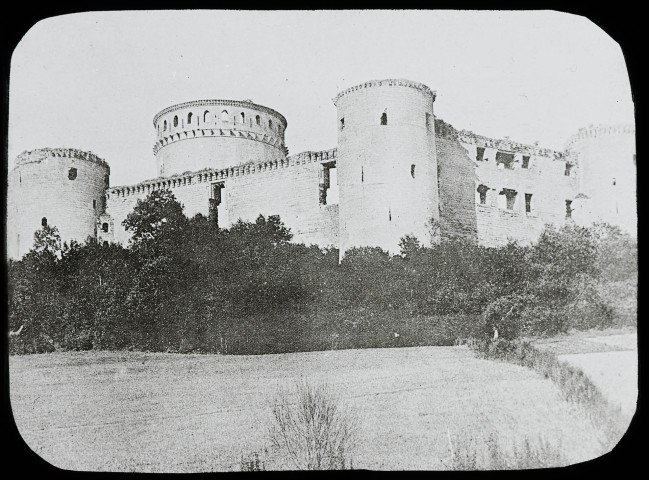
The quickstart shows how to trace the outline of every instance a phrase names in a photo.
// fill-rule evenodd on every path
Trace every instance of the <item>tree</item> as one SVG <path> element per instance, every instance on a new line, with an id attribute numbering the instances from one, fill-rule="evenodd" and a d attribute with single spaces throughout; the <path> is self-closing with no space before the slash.
<path id="1" fill-rule="evenodd" d="M 38 255 L 43 254 L 47 254 L 52 256 L 59 257 L 62 250 L 61 239 L 57 227 L 51 227 L 46 224 L 34 233 L 34 244 L 31 251 Z"/>
<path id="2" fill-rule="evenodd" d="M 137 245 L 155 239 L 163 239 L 185 227 L 187 220 L 183 213 L 183 206 L 170 190 L 157 190 L 152 192 L 144 199 L 138 199 L 137 203 L 133 210 L 122 223 L 128 232 L 132 232 L 131 245 Z"/>

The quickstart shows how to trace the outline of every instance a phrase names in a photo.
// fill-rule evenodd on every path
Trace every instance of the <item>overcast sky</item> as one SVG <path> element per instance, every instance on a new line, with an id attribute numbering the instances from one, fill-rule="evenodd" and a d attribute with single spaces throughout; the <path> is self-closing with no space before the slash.
<path id="1" fill-rule="evenodd" d="M 199 99 L 248 99 L 279 111 L 287 118 L 286 143 L 291 153 L 336 147 L 336 111 L 331 99 L 341 90 L 370 79 L 401 78 L 422 82 L 438 92 L 434 114 L 457 127 L 485 135 L 562 149 L 569 136 L 590 123 L 633 123 L 633 110 L 628 75 L 620 47 L 604 31 L 583 17 L 553 12 L 466 12 L 454 11 L 230 12 L 201 10 L 189 11 L 83 13 L 49 18 L 34 25 L 16 47 L 11 62 L 9 110 L 9 165 L 21 151 L 44 147 L 69 147 L 92 151 L 111 164 L 111 185 L 128 184 L 156 176 L 152 147 L 156 139 L 151 119 L 158 111 L 172 104 Z"/>

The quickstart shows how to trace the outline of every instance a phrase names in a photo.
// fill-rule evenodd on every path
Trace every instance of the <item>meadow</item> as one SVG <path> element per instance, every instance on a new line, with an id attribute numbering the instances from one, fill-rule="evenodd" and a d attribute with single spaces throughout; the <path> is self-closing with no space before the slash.
<path id="1" fill-rule="evenodd" d="M 57 467 L 73 470 L 106 471 L 190 472 L 239 470 L 242 458 L 259 452 L 267 469 L 291 468 L 281 456 L 268 449 L 267 427 L 271 419 L 271 406 L 275 392 L 303 379 L 316 384 L 327 384 L 338 398 L 341 405 L 357 414 L 359 438 L 353 457 L 354 469 L 451 469 L 450 445 L 468 441 L 483 456 L 490 441 L 496 439 L 505 449 L 526 439 L 540 439 L 559 448 L 565 465 L 586 461 L 602 454 L 599 433 L 575 406 L 565 400 L 553 382 L 524 367 L 477 358 L 466 346 L 323 351 L 255 356 L 235 356 L 93 351 L 10 356 L 10 392 L 15 421 L 25 442 L 44 459 Z"/>

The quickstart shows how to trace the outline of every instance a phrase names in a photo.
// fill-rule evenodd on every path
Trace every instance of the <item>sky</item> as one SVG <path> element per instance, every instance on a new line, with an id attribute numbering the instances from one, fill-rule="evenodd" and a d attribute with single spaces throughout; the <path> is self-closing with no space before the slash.
<path id="1" fill-rule="evenodd" d="M 336 111 L 332 99 L 342 90 L 371 79 L 402 78 L 424 83 L 437 92 L 434 113 L 457 128 L 481 134 L 562 150 L 568 138 L 580 128 L 593 124 L 634 123 L 634 110 L 627 71 L 621 48 L 606 32 L 584 17 L 552 11 L 481 12 L 459 11 L 268 11 L 258 12 L 187 10 L 92 12 L 52 17 L 36 23 L 16 46 L 11 61 L 9 92 L 9 168 L 20 152 L 45 147 L 65 147 L 91 151 L 108 161 L 111 167 L 110 185 L 124 185 L 155 177 L 153 116 L 165 107 L 187 101 L 205 99 L 250 100 L 281 112 L 289 122 L 284 138 L 291 154 L 336 147 Z"/>

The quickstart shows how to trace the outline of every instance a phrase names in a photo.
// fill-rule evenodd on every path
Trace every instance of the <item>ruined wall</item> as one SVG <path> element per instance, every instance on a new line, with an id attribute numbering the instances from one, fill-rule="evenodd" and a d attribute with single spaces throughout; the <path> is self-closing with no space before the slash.
<path id="1" fill-rule="evenodd" d="M 105 211 L 104 192 L 108 186 L 110 169 L 107 163 L 92 153 L 73 149 L 58 148 L 54 149 L 46 148 L 24 152 L 17 157 L 15 166 L 8 176 L 7 215 L 7 252 L 9 258 L 19 258 L 29 251 L 33 245 L 34 233 L 41 228 L 44 218 L 49 226 L 58 228 L 62 241 L 70 243 L 71 239 L 82 243 L 88 236 L 95 237 L 96 219 Z"/>
<path id="2" fill-rule="evenodd" d="M 284 144 L 284 134 L 287 124 L 286 119 L 275 110 L 247 101 L 221 100 L 201 100 L 175 105 L 164 109 L 155 116 L 153 122 L 158 137 L 153 149 L 156 159 L 158 176 L 169 176 L 209 168 L 218 169 L 231 167 L 242 163 L 281 160 L 286 157 L 286 148 Z"/>
<path id="3" fill-rule="evenodd" d="M 440 121 L 437 126 L 438 160 L 440 167 L 440 204 L 443 233 L 452 236 L 463 236 L 470 238 L 475 227 L 479 244 L 490 246 L 501 245 L 512 239 L 526 244 L 536 240 L 546 224 L 562 225 L 571 213 L 565 201 L 574 202 L 577 192 L 578 165 L 573 165 L 570 157 L 562 153 L 509 141 L 487 138 L 468 132 L 455 130 L 451 126 Z M 468 201 L 473 198 L 473 215 Z"/>
<path id="4" fill-rule="evenodd" d="M 138 198 L 145 198 L 148 193 L 157 189 L 170 189 L 185 208 L 184 215 L 191 217 L 198 213 L 209 216 L 209 200 L 212 195 L 213 184 L 222 184 L 221 202 L 218 208 L 219 226 L 226 228 L 238 220 L 254 221 L 258 215 L 280 215 L 281 219 L 294 235 L 294 242 L 325 246 L 338 245 L 338 204 L 322 204 L 320 192 L 326 165 L 330 166 L 335 163 L 335 150 L 321 152 L 304 152 L 282 161 L 253 164 L 218 170 L 210 169 L 143 182 L 137 185 L 111 188 L 108 193 L 108 211 L 112 218 L 114 229 L 106 237 L 126 245 L 130 237 L 121 223 L 134 208 Z"/>
<path id="5" fill-rule="evenodd" d="M 340 192 L 340 254 L 353 247 L 377 246 L 391 253 L 399 253 L 399 239 L 408 234 L 414 235 L 424 244 L 431 242 L 427 222 L 438 217 L 437 172 L 433 110 L 434 92 L 424 85 L 406 80 L 393 80 L 387 79 L 367 82 L 341 92 L 334 100 L 337 110 L 338 138 L 338 180 Z"/>

